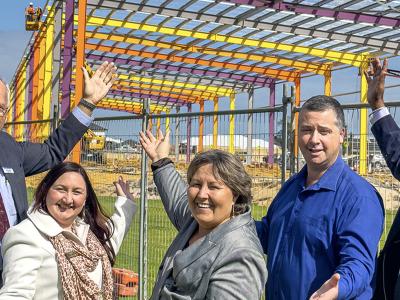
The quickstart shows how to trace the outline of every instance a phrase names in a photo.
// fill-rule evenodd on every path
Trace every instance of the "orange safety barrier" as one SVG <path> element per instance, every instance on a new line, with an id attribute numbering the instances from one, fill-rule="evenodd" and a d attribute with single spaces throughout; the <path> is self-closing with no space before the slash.
<path id="1" fill-rule="evenodd" d="M 113 268 L 112 271 L 113 271 L 114 285 L 114 294 L 123 297 L 132 296 L 136 296 L 138 289 L 138 283 L 139 279 L 138 274 L 130 270 L 119 268 Z"/>

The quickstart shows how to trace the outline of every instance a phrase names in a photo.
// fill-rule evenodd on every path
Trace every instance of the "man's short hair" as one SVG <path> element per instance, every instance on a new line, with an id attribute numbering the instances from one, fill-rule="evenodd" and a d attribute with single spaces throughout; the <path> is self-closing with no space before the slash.
<path id="1" fill-rule="evenodd" d="M 315 111 L 320 112 L 328 110 L 332 110 L 335 112 L 337 121 L 337 127 L 342 130 L 345 126 L 345 122 L 344 113 L 343 109 L 338 101 L 334 98 L 330 96 L 321 95 L 317 95 L 317 96 L 312 97 L 305 102 L 301 108 L 300 111 L 301 112 L 305 110 L 308 111 Z"/>

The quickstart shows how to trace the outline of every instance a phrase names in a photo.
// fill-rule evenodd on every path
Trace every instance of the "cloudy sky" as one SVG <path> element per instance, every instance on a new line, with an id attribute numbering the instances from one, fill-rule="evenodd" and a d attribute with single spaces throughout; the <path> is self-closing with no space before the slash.
<path id="1" fill-rule="evenodd" d="M 22 57 L 26 46 L 32 34 L 31 32 L 26 32 L 24 26 L 24 8 L 28 5 L 30 1 L 22 0 L 1 0 L 2 6 L 0 13 L 0 75 L 10 82 L 16 68 Z M 332 80 L 332 95 L 359 90 L 360 82 L 358 75 L 358 70 L 354 68 L 350 68 L 342 71 L 334 72 Z M 323 93 L 323 78 L 320 76 L 302 79 L 301 99 L 306 99 L 314 95 Z M 268 91 L 264 89 L 256 92 L 255 97 L 255 106 L 258 107 L 268 105 Z M 399 93 L 400 87 L 388 89 L 386 93 L 386 99 L 392 101 L 400 101 Z M 359 102 L 359 95 L 353 95 L 337 98 L 342 102 Z M 247 108 L 246 95 L 238 95 L 237 108 Z M 390 67 L 394 69 L 400 69 L 400 58 L 395 58 L 390 61 Z M 43 7 L 47 1 L 45 0 L 37 0 L 33 2 L 35 7 L 39 6 Z M 388 78 L 388 84 L 400 84 L 400 79 L 396 78 Z M 228 109 L 228 99 L 223 99 L 219 109 Z M 282 94 L 282 86 L 277 86 L 277 99 L 280 99 Z M 205 107 L 212 109 L 212 104 L 210 103 Z"/>

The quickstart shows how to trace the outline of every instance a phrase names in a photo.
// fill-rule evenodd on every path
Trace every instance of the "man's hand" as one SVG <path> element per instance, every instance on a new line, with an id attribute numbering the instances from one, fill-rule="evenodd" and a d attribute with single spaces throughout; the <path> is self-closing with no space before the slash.
<path id="1" fill-rule="evenodd" d="M 169 131 L 167 131 L 165 137 L 164 136 L 161 130 L 158 131 L 158 135 L 157 140 L 153 135 L 148 129 L 145 134 L 144 132 L 140 132 L 140 142 L 143 148 L 151 160 L 155 162 L 163 158 L 168 157 L 170 145 L 169 140 Z"/>
<path id="2" fill-rule="evenodd" d="M 82 69 L 84 76 L 84 87 L 83 98 L 95 105 L 103 99 L 106 95 L 116 79 L 116 68 L 113 63 L 105 61 L 96 71 L 90 79 L 90 77 L 86 69 L 83 66 Z"/>
<path id="3" fill-rule="evenodd" d="M 339 285 L 338 285 L 340 278 L 340 274 L 336 273 L 328 280 L 314 293 L 312 295 L 309 300 L 335 300 L 338 298 L 339 290 Z"/>
<path id="4" fill-rule="evenodd" d="M 385 58 L 382 66 L 379 58 L 374 58 L 371 62 L 369 71 L 364 71 L 368 84 L 368 91 L 367 96 L 368 102 L 373 110 L 377 109 L 384 106 L 384 98 L 383 100 L 384 90 L 385 78 L 387 74 L 388 62 Z"/>

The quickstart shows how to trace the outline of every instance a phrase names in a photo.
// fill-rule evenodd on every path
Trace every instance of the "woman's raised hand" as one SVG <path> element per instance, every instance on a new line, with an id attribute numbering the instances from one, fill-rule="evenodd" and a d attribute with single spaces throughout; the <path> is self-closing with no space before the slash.
<path id="1" fill-rule="evenodd" d="M 143 148 L 151 160 L 155 162 L 163 158 L 168 157 L 170 145 L 169 140 L 169 131 L 167 131 L 165 137 L 160 129 L 158 132 L 158 136 L 156 139 L 153 135 L 150 130 L 147 130 L 146 133 L 140 132 L 140 136 L 139 140 Z"/>
<path id="2" fill-rule="evenodd" d="M 134 201 L 134 196 L 130 191 L 129 183 L 126 180 L 125 182 L 122 176 L 119 176 L 118 181 L 113 182 L 114 185 L 116 189 L 116 192 L 117 196 L 122 196 Z"/>

